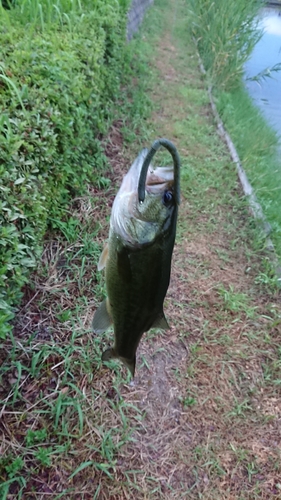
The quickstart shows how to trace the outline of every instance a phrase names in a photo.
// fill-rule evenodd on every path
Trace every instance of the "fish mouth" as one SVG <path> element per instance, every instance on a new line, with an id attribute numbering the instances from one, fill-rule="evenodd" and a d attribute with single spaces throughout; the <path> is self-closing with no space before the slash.
<path id="1" fill-rule="evenodd" d="M 143 149 L 123 179 L 121 186 L 117 194 L 113 204 L 112 215 L 112 219 L 118 216 L 120 204 L 127 204 L 130 208 L 130 212 L 135 205 L 138 187 L 144 160 L 146 158 L 148 150 L 147 149 Z M 167 189 L 173 189 L 174 181 L 174 171 L 172 166 L 154 167 L 150 165 L 146 176 L 145 189 L 147 193 L 155 195 L 160 195 Z"/>
<path id="2" fill-rule="evenodd" d="M 145 188 L 150 192 L 156 193 L 164 190 L 173 186 L 174 176 L 174 170 L 172 166 L 154 167 L 150 164 L 147 174 L 145 184 Z M 146 157 L 148 151 L 147 149 L 143 149 L 133 164 L 128 172 L 124 177 L 118 195 L 120 192 L 120 197 L 125 195 L 132 194 L 136 193 L 143 165 L 144 160 Z"/>
<path id="3" fill-rule="evenodd" d="M 147 192 L 151 194 L 156 194 L 164 192 L 166 190 L 172 190 L 174 183 L 174 174 L 172 166 L 166 166 L 164 167 L 158 167 L 154 168 L 150 167 L 148 171 L 145 186 Z"/>

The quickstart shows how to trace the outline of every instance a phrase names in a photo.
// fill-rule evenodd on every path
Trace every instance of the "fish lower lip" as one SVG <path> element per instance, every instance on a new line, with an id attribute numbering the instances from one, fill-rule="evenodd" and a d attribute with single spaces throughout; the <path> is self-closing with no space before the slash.
<path id="1" fill-rule="evenodd" d="M 147 182 L 146 186 L 153 186 L 158 185 L 160 187 L 164 187 L 167 183 L 167 181 L 163 181 L 162 183 L 159 179 L 153 179 L 148 182 Z"/>

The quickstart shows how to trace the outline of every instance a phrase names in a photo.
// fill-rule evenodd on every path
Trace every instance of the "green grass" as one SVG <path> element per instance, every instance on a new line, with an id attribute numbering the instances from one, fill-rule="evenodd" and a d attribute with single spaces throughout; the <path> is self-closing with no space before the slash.
<path id="1" fill-rule="evenodd" d="M 231 3 L 226 0 L 218 0 L 214 2 L 211 0 L 192 0 L 187 4 L 191 6 L 192 32 L 195 38 L 205 68 L 214 84 L 219 87 L 228 90 L 239 85 L 244 69 L 244 65 L 256 43 L 261 37 L 261 30 L 258 26 L 258 22 L 256 16 L 263 3 L 252 0 L 245 2 L 241 0 Z"/>
<path id="2" fill-rule="evenodd" d="M 257 24 L 257 12 L 263 4 L 255 1 L 247 2 L 240 1 L 229 4 L 226 0 L 215 2 L 208 1 L 190 2 L 192 23 L 190 29 L 194 36 L 201 59 L 206 70 L 208 83 L 212 85 L 218 111 L 234 143 L 245 171 L 261 205 L 266 218 L 272 229 L 271 237 L 274 243 L 277 254 L 281 257 L 281 217 L 280 213 L 281 189 L 281 170 L 277 135 L 269 126 L 259 110 L 255 107 L 243 86 L 244 64 L 250 56 L 254 46 L 263 34 Z M 265 72 L 257 76 L 257 80 L 265 77 Z M 280 69 L 277 64 L 275 71 Z"/>
<path id="3" fill-rule="evenodd" d="M 281 256 L 281 214 L 280 210 L 281 194 L 281 167 L 280 156 L 278 153 L 278 139 L 277 135 L 269 126 L 259 110 L 255 107 L 246 91 L 242 89 L 239 89 L 231 93 L 220 93 L 217 98 L 217 106 L 221 117 L 236 147 L 243 166 L 252 185 L 266 217 L 272 228 L 272 232 L 270 235 L 274 243 L 276 251 L 279 257 Z"/>

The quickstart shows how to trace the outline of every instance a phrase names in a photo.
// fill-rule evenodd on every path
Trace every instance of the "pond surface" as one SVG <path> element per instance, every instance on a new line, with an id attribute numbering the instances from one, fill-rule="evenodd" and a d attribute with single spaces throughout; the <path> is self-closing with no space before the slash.
<path id="1" fill-rule="evenodd" d="M 281 62 L 281 7 L 268 7 L 262 9 L 260 15 L 260 24 L 264 31 L 262 38 L 257 44 L 254 49 L 250 59 L 245 66 L 245 78 L 253 77 L 262 71 L 272 67 Z M 246 87 L 256 104 L 262 111 L 268 121 L 278 133 L 281 141 L 281 71 L 277 72 L 272 72 L 272 78 L 263 79 L 259 82 L 246 80 Z"/>

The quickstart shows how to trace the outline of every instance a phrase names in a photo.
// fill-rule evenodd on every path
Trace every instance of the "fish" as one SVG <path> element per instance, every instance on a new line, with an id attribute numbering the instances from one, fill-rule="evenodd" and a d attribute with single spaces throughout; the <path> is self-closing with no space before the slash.
<path id="1" fill-rule="evenodd" d="M 118 358 L 129 370 L 134 378 L 136 362 L 136 352 L 142 336 L 152 328 L 168 329 L 169 326 L 163 311 L 163 304 L 170 281 L 172 255 L 175 241 L 179 199 L 179 158 L 175 146 L 166 139 L 157 139 L 151 148 L 142 150 L 124 177 L 120 188 L 114 200 L 111 213 L 109 235 L 108 241 L 105 245 L 98 263 L 98 271 L 105 269 L 105 278 L 107 297 L 95 312 L 92 325 L 94 333 L 99 334 L 105 332 L 112 324 L 114 329 L 114 345 L 102 353 L 102 361 Z M 166 147 L 173 156 L 175 166 L 153 167 L 150 161 L 160 146 Z"/>

